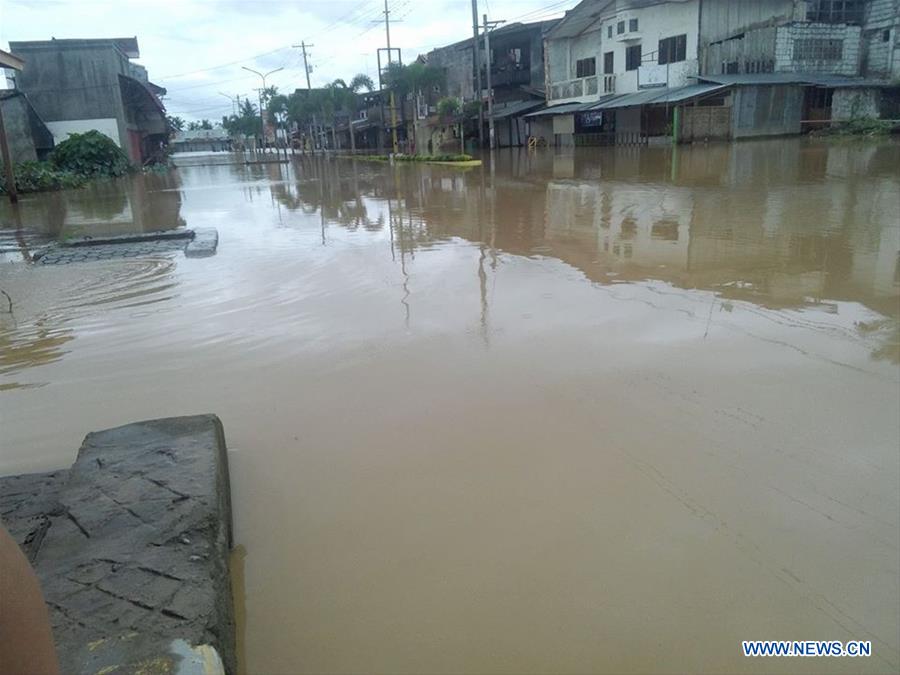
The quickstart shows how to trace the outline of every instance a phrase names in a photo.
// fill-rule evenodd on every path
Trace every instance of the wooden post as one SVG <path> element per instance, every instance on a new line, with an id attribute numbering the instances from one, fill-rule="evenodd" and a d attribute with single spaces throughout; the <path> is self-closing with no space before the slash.
<path id="1" fill-rule="evenodd" d="M 3 120 L 2 107 L 2 101 L 0 101 L 0 154 L 3 160 L 6 179 L 6 189 L 11 203 L 17 203 L 18 197 L 15 182 L 14 169 L 9 150 L 7 137 Z"/>

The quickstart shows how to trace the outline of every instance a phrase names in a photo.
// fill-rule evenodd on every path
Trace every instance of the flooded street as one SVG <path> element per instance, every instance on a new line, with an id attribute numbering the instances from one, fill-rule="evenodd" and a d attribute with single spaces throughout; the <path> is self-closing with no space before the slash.
<path id="1" fill-rule="evenodd" d="M 900 144 L 776 140 L 734 144 L 581 150 L 572 153 L 501 151 L 495 167 L 397 166 L 345 159 L 295 158 L 292 165 L 196 165 L 65 193 L 25 196 L 17 212 L 0 205 L 0 286 L 12 300 L 10 315 L 0 294 L 0 475 L 68 466 L 86 432 L 148 418 L 208 412 L 221 416 L 229 443 L 237 549 L 233 560 L 242 668 L 248 673 L 898 672 L 900 653 Z M 193 260 L 178 253 L 55 266 L 27 266 L 22 261 L 34 247 L 56 237 L 186 227 L 219 229 L 217 255 Z M 871 659 L 746 659 L 742 639 L 872 640 Z"/>

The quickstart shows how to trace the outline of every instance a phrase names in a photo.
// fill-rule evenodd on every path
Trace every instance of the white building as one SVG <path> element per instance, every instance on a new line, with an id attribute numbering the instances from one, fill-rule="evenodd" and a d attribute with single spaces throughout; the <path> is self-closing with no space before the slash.
<path id="1" fill-rule="evenodd" d="M 698 74 L 699 0 L 584 0 L 547 37 L 549 70 L 548 99 L 554 103 L 597 100 L 603 96 L 636 92 L 641 89 L 661 87 L 679 87 L 692 83 L 689 78 Z"/>

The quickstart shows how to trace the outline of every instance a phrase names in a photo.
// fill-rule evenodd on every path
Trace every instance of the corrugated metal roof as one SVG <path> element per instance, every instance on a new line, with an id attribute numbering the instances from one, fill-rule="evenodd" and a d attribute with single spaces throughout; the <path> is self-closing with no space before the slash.
<path id="1" fill-rule="evenodd" d="M 655 98 L 670 90 L 656 89 L 649 89 L 632 93 L 620 95 L 602 100 L 591 107 L 591 109 L 596 110 L 612 109 L 617 108 L 643 105 L 650 102 Z"/>
<path id="2" fill-rule="evenodd" d="M 573 102 L 547 107 L 525 115 L 525 117 L 535 117 L 551 115 L 565 114 L 569 114 L 590 108 L 595 102 L 584 103 L 582 102 Z"/>
<path id="3" fill-rule="evenodd" d="M 704 84 L 689 85 L 677 88 L 665 89 L 664 93 L 650 101 L 654 104 L 673 103 L 684 101 L 728 88 L 728 85 L 702 83 Z"/>
<path id="4" fill-rule="evenodd" d="M 501 105 L 495 105 L 493 111 L 494 119 L 500 119 L 517 116 L 521 114 L 535 109 L 544 105 L 543 101 L 537 100 L 528 100 L 526 101 L 516 101 Z"/>
<path id="5" fill-rule="evenodd" d="M 871 87 L 888 86 L 889 82 L 885 81 L 826 74 L 812 73 L 759 73 L 757 74 L 708 75 L 699 76 L 698 80 L 725 85 L 749 86 L 756 85 L 796 84 L 829 87 Z"/>

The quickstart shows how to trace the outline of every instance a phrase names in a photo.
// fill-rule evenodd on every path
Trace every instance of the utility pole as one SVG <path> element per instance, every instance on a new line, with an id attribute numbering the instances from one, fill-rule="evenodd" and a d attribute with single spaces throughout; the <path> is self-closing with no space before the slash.
<path id="1" fill-rule="evenodd" d="M 391 122 L 392 142 L 393 155 L 398 153 L 397 125 L 397 115 L 394 89 L 390 88 L 390 95 Z M 388 0 L 384 0 L 384 9 L 386 37 L 388 61 L 388 67 L 390 64 L 391 52 L 390 29 L 390 24 Z"/>
<path id="2" fill-rule="evenodd" d="M 489 22 L 486 14 L 483 15 L 486 62 L 486 71 L 488 102 L 489 143 L 489 147 L 492 151 L 495 147 L 495 131 L 493 113 L 493 93 L 492 88 L 491 65 L 492 58 L 491 55 L 489 33 L 496 26 L 506 22 L 504 21 L 495 21 Z"/>
<path id="3" fill-rule="evenodd" d="M 478 116 L 478 127 L 479 147 L 484 147 L 484 142 L 483 125 L 484 121 L 483 110 L 480 49 L 479 48 L 479 30 L 477 0 L 472 0 L 473 42 L 474 65 L 476 78 L 476 99 L 479 103 Z"/>
<path id="4" fill-rule="evenodd" d="M 310 70 L 308 62 L 308 58 L 307 49 L 316 46 L 305 44 L 305 41 L 301 41 L 301 45 L 293 45 L 294 48 L 301 48 L 303 57 L 305 74 L 308 92 L 311 93 L 311 89 Z M 316 124 L 316 118 L 314 113 L 312 123 L 309 127 L 309 141 L 311 146 L 310 150 L 314 151 L 315 147 L 315 141 L 313 137 Z"/>
<path id="5" fill-rule="evenodd" d="M 4 166 L 6 183 L 6 188 L 9 199 L 11 203 L 17 203 L 18 199 L 14 174 L 14 170 L 9 150 L 7 138 L 3 121 L 2 109 L 0 109 L 0 152 Z M 2 106 L 2 101 L 0 101 L 0 106 Z"/>

